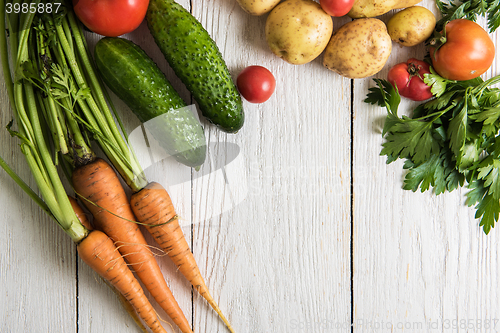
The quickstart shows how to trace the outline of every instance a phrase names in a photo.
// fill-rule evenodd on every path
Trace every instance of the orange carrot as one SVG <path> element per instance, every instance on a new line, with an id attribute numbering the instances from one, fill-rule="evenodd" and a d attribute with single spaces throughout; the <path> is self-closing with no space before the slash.
<path id="1" fill-rule="evenodd" d="M 227 326 L 230 331 L 234 332 L 231 326 L 222 313 L 212 296 L 211 296 L 197 264 L 179 225 L 176 213 L 169 195 L 162 185 L 156 182 L 152 182 L 140 191 L 132 195 L 131 204 L 134 213 L 138 220 L 143 223 L 159 245 L 171 258 L 185 277 L 189 280 L 194 287 L 207 301 L 218 314 Z"/>
<path id="2" fill-rule="evenodd" d="M 124 308 L 136 323 L 141 330 L 145 333 L 147 333 L 147 331 L 137 314 L 134 308 L 130 302 L 108 281 L 103 279 L 103 280 L 112 290 L 116 294 Z M 87 216 L 75 198 L 68 196 L 69 200 L 76 215 L 80 222 L 89 230 L 93 230 L 93 228 L 88 220 Z"/>
<path id="3" fill-rule="evenodd" d="M 72 180 L 76 193 L 84 198 L 84 203 L 94 216 L 94 222 L 96 229 L 101 230 L 113 240 L 121 253 L 147 289 L 158 303 L 172 319 L 177 326 L 185 333 L 193 333 L 187 320 L 167 285 L 162 273 L 137 224 L 124 190 L 114 170 L 107 162 L 99 158 L 94 161 L 78 168 L 73 172 Z"/>
<path id="4" fill-rule="evenodd" d="M 119 291 L 135 309 L 138 315 L 154 333 L 166 333 L 166 331 L 161 325 L 154 309 L 145 295 L 139 283 L 130 270 L 111 239 L 101 231 L 93 230 L 89 234 L 82 242 L 78 244 L 77 250 L 81 259 Z"/>
<path id="5" fill-rule="evenodd" d="M 81 208 L 76 199 L 71 196 L 67 196 L 75 213 L 80 222 L 89 230 L 93 230 L 93 228 L 82 208 Z"/>

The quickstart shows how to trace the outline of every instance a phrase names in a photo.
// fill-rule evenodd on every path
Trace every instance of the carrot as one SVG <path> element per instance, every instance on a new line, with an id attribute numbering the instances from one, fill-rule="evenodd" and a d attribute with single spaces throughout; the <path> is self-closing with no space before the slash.
<path id="1" fill-rule="evenodd" d="M 141 330 L 145 333 L 147 333 L 146 329 L 137 314 L 136 310 L 126 297 L 121 293 L 107 280 L 103 279 L 103 280 L 112 290 L 116 294 L 120 301 L 123 306 L 127 312 L 132 318 Z M 78 219 L 89 231 L 93 229 L 86 215 L 81 207 L 78 203 L 76 199 L 71 196 L 67 196 L 75 213 Z"/>
<path id="2" fill-rule="evenodd" d="M 222 313 L 212 296 L 211 296 L 197 264 L 179 225 L 176 213 L 169 195 L 160 183 L 150 182 L 147 186 L 140 191 L 132 195 L 131 204 L 133 211 L 140 222 L 144 224 L 146 228 L 151 234 L 159 245 L 169 256 L 174 262 L 182 273 L 191 283 L 194 287 L 207 301 L 217 313 L 231 332 L 234 332 L 232 327 Z"/>
<path id="3" fill-rule="evenodd" d="M 83 241 L 78 244 L 77 249 L 78 253 L 82 260 L 120 292 L 134 308 L 139 316 L 154 333 L 166 333 L 166 331 L 161 325 L 158 319 L 155 311 L 143 291 L 139 283 L 130 270 L 111 239 L 105 234 L 98 230 L 93 230 L 89 234 Z"/>
<path id="4" fill-rule="evenodd" d="M 94 161 L 78 168 L 73 172 L 72 180 L 76 193 L 84 198 L 84 203 L 94 216 L 94 223 L 96 228 L 102 231 L 115 242 L 120 252 L 125 258 L 144 285 L 158 303 L 172 319 L 177 326 L 185 333 L 193 333 L 188 322 L 166 283 L 161 271 L 138 226 L 124 190 L 113 168 L 103 159 L 98 158 Z"/>
<path id="5" fill-rule="evenodd" d="M 75 213 L 78 219 L 84 227 L 85 226 L 89 231 L 94 229 L 93 228 L 82 208 L 81 208 L 76 199 L 71 196 L 67 196 Z"/>

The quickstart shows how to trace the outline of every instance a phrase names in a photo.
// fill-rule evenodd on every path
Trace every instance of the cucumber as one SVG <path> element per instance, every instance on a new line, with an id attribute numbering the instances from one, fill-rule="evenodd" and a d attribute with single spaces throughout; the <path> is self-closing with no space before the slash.
<path id="1" fill-rule="evenodd" d="M 181 163 L 191 167 L 197 167 L 204 163 L 206 155 L 206 141 L 203 129 L 201 125 L 184 101 L 175 90 L 162 72 L 148 55 L 137 45 L 126 39 L 114 37 L 105 37 L 98 41 L 94 51 L 96 64 L 105 83 L 119 98 L 123 100 L 132 111 L 151 133 L 163 149 Z"/>
<path id="2" fill-rule="evenodd" d="M 244 113 L 240 95 L 233 81 L 226 65 L 217 46 L 202 25 L 187 11 L 173 0 L 150 0 L 146 18 L 149 29 L 161 51 L 176 74 L 186 86 L 198 104 L 204 117 L 224 131 L 231 133 L 237 132 L 244 124 Z"/>

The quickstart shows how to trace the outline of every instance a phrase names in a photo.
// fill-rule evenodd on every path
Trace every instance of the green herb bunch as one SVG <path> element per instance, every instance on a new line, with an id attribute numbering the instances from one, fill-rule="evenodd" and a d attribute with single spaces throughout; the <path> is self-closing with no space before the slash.
<path id="1" fill-rule="evenodd" d="M 401 99 L 398 92 L 387 80 L 375 79 L 376 87 L 371 88 L 365 102 L 387 107 L 388 113 L 383 130 L 385 140 L 381 154 L 387 156 L 387 164 L 400 158 L 405 160 L 404 167 L 408 172 L 405 177 L 403 189 L 423 192 L 432 187 L 435 194 L 451 191 L 459 187 L 466 186 L 470 190 L 467 194 L 466 204 L 476 208 L 476 218 L 480 218 L 480 224 L 487 235 L 498 219 L 500 210 L 500 118 L 500 89 L 491 86 L 500 82 L 500 75 L 484 81 L 480 78 L 467 81 L 449 81 L 433 73 L 425 75 L 424 83 L 432 86 L 431 90 L 436 97 L 416 107 L 410 116 L 398 116 L 398 107 Z"/>

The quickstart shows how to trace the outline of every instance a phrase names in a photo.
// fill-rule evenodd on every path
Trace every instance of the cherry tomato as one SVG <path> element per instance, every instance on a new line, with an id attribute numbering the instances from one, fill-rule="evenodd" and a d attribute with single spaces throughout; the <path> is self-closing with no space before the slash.
<path id="1" fill-rule="evenodd" d="M 252 103 L 262 103 L 268 100 L 274 92 L 276 83 L 274 76 L 269 70 L 261 66 L 248 66 L 237 76 L 237 87 L 243 97 L 248 101 Z"/>
<path id="2" fill-rule="evenodd" d="M 431 92 L 431 87 L 423 82 L 424 74 L 430 73 L 429 66 L 426 62 L 411 58 L 407 62 L 399 63 L 391 68 L 388 73 L 388 81 L 394 86 L 398 88 L 400 95 L 415 101 L 421 101 L 429 99 L 433 96 Z"/>
<path id="3" fill-rule="evenodd" d="M 495 55 L 495 47 L 487 32 L 480 26 L 476 23 L 465 19 L 457 19 L 449 22 L 445 27 L 445 42 L 440 47 L 437 43 L 436 46 L 430 48 L 430 53 L 433 67 L 439 75 L 447 79 L 454 80 L 467 80 L 475 78 L 486 72 L 493 62 Z"/>
<path id="4" fill-rule="evenodd" d="M 323 10 L 328 14 L 335 17 L 340 17 L 346 15 L 351 9 L 353 5 L 355 0 L 320 0 L 320 4 Z"/>
<path id="5" fill-rule="evenodd" d="M 114 37 L 128 33 L 136 29 L 144 19 L 149 4 L 149 0 L 73 0 L 73 4 L 75 13 L 82 23 L 89 29 L 94 32 L 105 36 Z"/>

